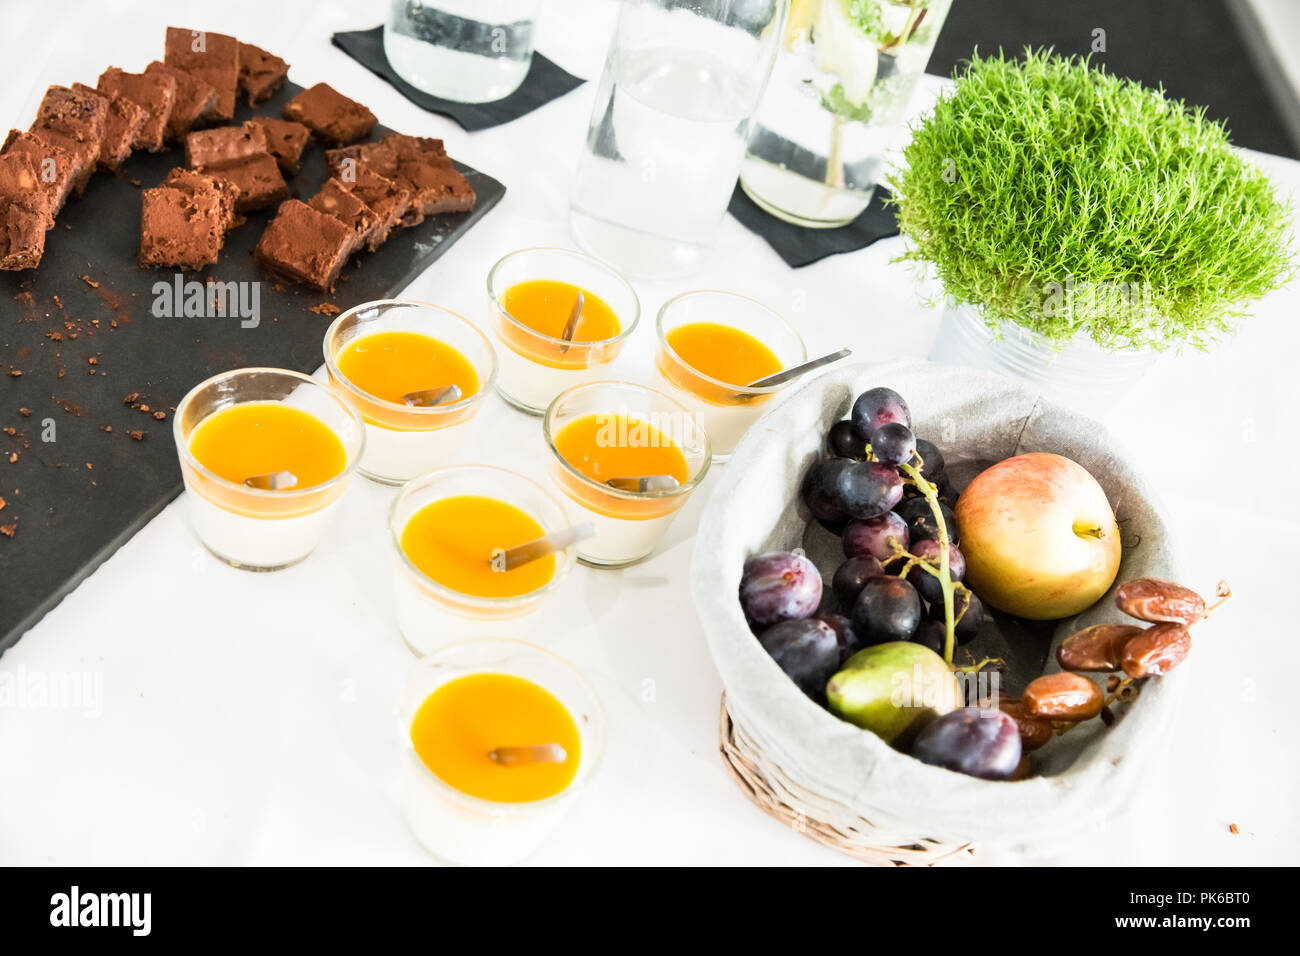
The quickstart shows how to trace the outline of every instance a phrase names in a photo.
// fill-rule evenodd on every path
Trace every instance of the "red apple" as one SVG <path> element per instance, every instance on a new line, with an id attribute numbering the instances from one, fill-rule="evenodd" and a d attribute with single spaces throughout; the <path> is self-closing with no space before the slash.
<path id="1" fill-rule="evenodd" d="M 961 548 L 967 563 L 965 580 L 982 600 L 995 608 L 1020 617 L 1039 620 L 1066 618 L 1086 609 L 1106 593 L 1117 576 L 1121 554 L 1119 530 L 1103 489 L 1085 468 L 1064 456 L 1047 453 L 1028 453 L 1009 458 L 983 471 L 958 498 L 955 512 L 961 533 Z"/>

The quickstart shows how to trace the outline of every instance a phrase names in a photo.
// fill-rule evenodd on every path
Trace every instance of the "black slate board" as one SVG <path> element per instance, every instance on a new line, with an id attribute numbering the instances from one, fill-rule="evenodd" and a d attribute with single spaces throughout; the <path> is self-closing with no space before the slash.
<path id="1" fill-rule="evenodd" d="M 265 365 L 310 372 L 320 365 L 322 336 L 331 318 L 309 311 L 325 301 L 345 309 L 362 302 L 397 295 L 501 199 L 505 187 L 493 179 L 457 162 L 478 195 L 474 212 L 433 217 L 348 263 L 333 295 L 326 295 L 276 280 L 255 264 L 250 253 L 275 209 L 250 214 L 246 224 L 230 233 L 218 264 L 184 279 L 259 282 L 261 323 L 244 329 L 239 318 L 158 318 L 152 314 L 155 282 L 173 282 L 174 270 L 143 270 L 136 264 L 142 189 L 159 184 L 173 167 L 185 164 L 181 150 L 162 154 L 135 154 L 117 175 L 97 172 L 81 199 L 71 199 L 47 237 L 45 257 L 37 271 L 0 272 L 0 428 L 13 428 L 17 434 L 0 433 L 0 528 L 17 522 L 15 537 L 0 536 L 0 652 L 7 648 L 178 494 L 182 486 L 172 435 L 172 409 L 193 385 L 217 372 L 242 366 Z M 304 156 L 302 170 L 290 183 L 291 195 L 308 199 L 326 178 L 323 147 L 313 142 Z M 288 84 L 277 96 L 253 109 L 239 107 L 236 123 L 256 114 L 275 116 L 301 88 Z M 134 391 L 150 412 L 128 406 L 123 398 Z M 138 587 L 146 594 L 151 569 L 141 567 Z M 41 440 L 52 421 L 55 441 Z M 145 431 L 143 441 L 130 438 L 132 430 Z M 167 420 L 155 421 L 153 411 L 164 411 Z"/>

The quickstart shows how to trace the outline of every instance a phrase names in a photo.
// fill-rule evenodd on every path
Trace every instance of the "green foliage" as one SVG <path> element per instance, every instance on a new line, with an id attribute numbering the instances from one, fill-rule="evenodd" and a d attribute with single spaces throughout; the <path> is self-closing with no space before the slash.
<path id="1" fill-rule="evenodd" d="M 1159 92 L 1094 68 L 1085 60 L 1029 51 L 1024 61 L 975 56 L 928 118 L 914 128 L 904 168 L 888 182 L 896 196 L 900 225 L 912 242 L 902 258 L 932 263 L 948 295 L 978 306 L 992 327 L 1012 322 L 1062 343 L 1082 331 L 1107 348 L 1162 348 L 1187 342 L 1200 348 L 1244 314 L 1245 304 L 1281 286 L 1292 276 L 1290 205 L 1278 202 L 1267 177 L 1232 148 L 1223 127 Z"/>

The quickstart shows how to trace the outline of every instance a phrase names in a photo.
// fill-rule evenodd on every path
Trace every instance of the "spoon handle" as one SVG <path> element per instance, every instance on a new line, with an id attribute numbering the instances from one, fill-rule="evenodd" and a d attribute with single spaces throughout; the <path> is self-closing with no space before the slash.
<path id="1" fill-rule="evenodd" d="M 746 387 L 751 388 L 759 388 L 770 387 L 783 384 L 801 376 L 808 372 L 837 361 L 852 354 L 851 349 L 846 347 L 831 353 L 749 383 Z"/>
<path id="2" fill-rule="evenodd" d="M 579 541 L 592 536 L 597 532 L 593 522 L 584 523 L 555 531 L 545 536 L 511 548 L 494 552 L 491 562 L 494 569 L 508 571 L 547 555 L 562 550 Z"/>

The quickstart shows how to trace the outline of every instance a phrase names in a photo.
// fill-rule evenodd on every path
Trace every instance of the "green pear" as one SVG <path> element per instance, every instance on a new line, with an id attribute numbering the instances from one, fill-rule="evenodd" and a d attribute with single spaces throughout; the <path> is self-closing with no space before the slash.
<path id="1" fill-rule="evenodd" d="M 830 710 L 842 719 L 872 732 L 901 750 L 932 720 L 963 705 L 963 695 L 955 674 L 942 657 L 923 645 L 910 642 L 888 642 L 866 648 L 853 655 L 827 683 L 826 692 Z"/>

